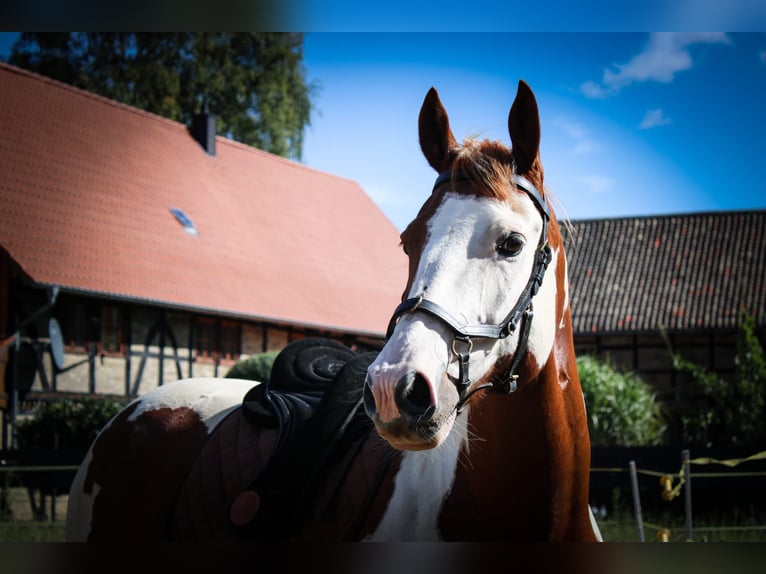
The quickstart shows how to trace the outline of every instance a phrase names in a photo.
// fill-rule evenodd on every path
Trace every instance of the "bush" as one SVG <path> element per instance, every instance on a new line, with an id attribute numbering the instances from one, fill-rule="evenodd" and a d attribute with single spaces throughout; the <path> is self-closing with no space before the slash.
<path id="1" fill-rule="evenodd" d="M 267 382 L 270 378 L 273 363 L 280 351 L 273 351 L 271 352 L 262 353 L 252 355 L 246 359 L 238 361 L 229 371 L 225 377 L 252 380 L 262 382 Z"/>
<path id="2" fill-rule="evenodd" d="M 17 431 L 18 445 L 20 449 L 87 449 L 103 426 L 123 408 L 123 404 L 113 399 L 97 399 L 86 397 L 82 399 L 68 399 L 42 403 L 33 417 L 19 424 Z"/>
<path id="3" fill-rule="evenodd" d="M 766 442 L 766 354 L 756 334 L 756 322 L 752 315 L 743 312 L 740 319 L 740 327 L 737 340 L 737 353 L 735 357 L 736 377 L 735 381 L 726 381 L 715 372 L 696 365 L 679 354 L 671 352 L 674 368 L 690 377 L 688 382 L 680 386 L 679 417 L 683 442 L 691 446 L 716 447 L 731 445 L 759 447 Z"/>
<path id="4" fill-rule="evenodd" d="M 578 371 L 586 404 L 591 442 L 593 446 L 655 446 L 663 444 L 666 427 L 659 404 L 649 385 L 633 373 L 619 372 L 609 364 L 591 356 L 582 356 L 577 359 Z"/>

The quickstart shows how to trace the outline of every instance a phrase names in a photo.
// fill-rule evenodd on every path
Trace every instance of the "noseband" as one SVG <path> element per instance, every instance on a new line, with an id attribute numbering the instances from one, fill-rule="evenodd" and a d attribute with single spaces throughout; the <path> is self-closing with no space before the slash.
<path id="1" fill-rule="evenodd" d="M 502 321 L 496 324 L 470 324 L 462 323 L 441 306 L 425 298 L 424 292 L 404 301 L 396 308 L 388 326 L 386 340 L 390 338 L 400 317 L 406 313 L 424 312 L 436 318 L 449 327 L 453 334 L 451 349 L 459 364 L 459 374 L 457 379 L 453 379 L 459 394 L 459 399 L 456 408 L 459 413 L 470 397 L 479 390 L 490 388 L 499 393 L 509 394 L 516 390 L 518 376 L 516 372 L 527 347 L 533 313 L 532 301 L 541 286 L 546 269 L 552 258 L 552 252 L 547 240 L 547 231 L 550 214 L 549 208 L 537 188 L 527 178 L 514 174 L 513 179 L 517 188 L 528 195 L 541 215 L 543 224 L 530 277 L 516 304 Z M 508 374 L 500 380 L 482 384 L 469 392 L 471 384 L 469 373 L 469 358 L 474 338 L 503 339 L 515 332 L 520 327 L 519 341 Z M 435 182 L 434 189 L 453 176 L 451 171 L 440 173 Z M 454 180 L 465 180 L 470 178 L 466 174 L 459 172 L 454 175 Z M 460 345 L 464 347 L 462 351 L 457 350 Z"/>

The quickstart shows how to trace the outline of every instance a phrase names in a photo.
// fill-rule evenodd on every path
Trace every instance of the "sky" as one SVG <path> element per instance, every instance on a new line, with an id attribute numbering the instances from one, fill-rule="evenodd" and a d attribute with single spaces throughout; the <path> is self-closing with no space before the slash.
<path id="1" fill-rule="evenodd" d="M 766 145 L 766 33 L 562 33 L 552 32 L 530 33 L 369 33 L 307 32 L 304 45 L 304 63 L 308 81 L 316 85 L 311 124 L 305 132 L 303 164 L 358 182 L 399 230 L 403 230 L 430 193 L 436 174 L 424 159 L 418 143 L 417 117 L 427 89 L 435 86 L 448 113 L 453 132 L 459 140 L 471 135 L 508 142 L 507 118 L 520 78 L 528 83 L 537 97 L 541 123 L 541 152 L 547 189 L 555 196 L 559 218 L 582 219 L 766 208 L 766 185 L 762 176 Z M 0 57 L 8 54 L 13 36 L 0 32 Z"/>
<path id="2" fill-rule="evenodd" d="M 449 115 L 452 130 L 458 140 L 471 135 L 510 143 L 506 120 L 520 79 L 529 83 L 538 101 L 541 125 L 541 152 L 546 185 L 556 199 L 558 216 L 579 219 L 766 208 L 766 184 L 762 175 L 766 148 L 766 34 L 758 33 L 321 33 L 306 34 L 304 59 L 309 81 L 317 82 L 316 110 L 306 134 L 303 161 L 310 166 L 357 181 L 401 231 L 428 197 L 436 174 L 424 159 L 418 143 L 417 116 L 427 89 L 435 86 Z"/>

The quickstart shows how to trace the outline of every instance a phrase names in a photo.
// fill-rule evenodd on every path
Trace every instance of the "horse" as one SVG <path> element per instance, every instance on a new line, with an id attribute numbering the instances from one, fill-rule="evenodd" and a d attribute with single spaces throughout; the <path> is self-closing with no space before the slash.
<path id="1" fill-rule="evenodd" d="M 393 312 L 381 351 L 356 355 L 338 344 L 321 342 L 328 358 L 310 375 L 329 383 L 318 394 L 297 383 L 297 394 L 277 389 L 280 376 L 298 378 L 295 356 L 315 353 L 317 342 L 300 342 L 292 356 L 275 365 L 269 385 L 234 379 L 186 379 L 161 386 L 132 401 L 100 431 L 72 482 L 67 513 L 67 540 L 124 541 L 186 540 L 393 541 L 601 541 L 602 537 L 588 505 L 590 446 L 585 406 L 575 361 L 565 253 L 559 226 L 544 184 L 538 106 L 531 88 L 521 80 L 507 118 L 511 145 L 471 137 L 458 144 L 436 89 L 429 89 L 418 116 L 419 147 L 437 175 L 431 194 L 401 235 L 401 245 L 408 258 L 408 276 L 401 303 Z M 317 414 L 306 407 L 318 403 Z"/>

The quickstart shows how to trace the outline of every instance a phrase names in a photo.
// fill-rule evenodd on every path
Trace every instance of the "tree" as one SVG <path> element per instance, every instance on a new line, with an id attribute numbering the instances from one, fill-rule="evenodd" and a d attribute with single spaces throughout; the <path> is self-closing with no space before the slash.
<path id="1" fill-rule="evenodd" d="M 302 62 L 303 35 L 298 33 L 137 33 L 115 32 L 30 33 L 21 34 L 12 51 L 10 63 L 104 96 L 189 125 L 194 114 L 207 110 L 217 116 L 219 132 L 233 139 L 285 157 L 301 159 L 304 128 L 310 124 L 311 97 L 318 87 L 307 82 Z"/>

